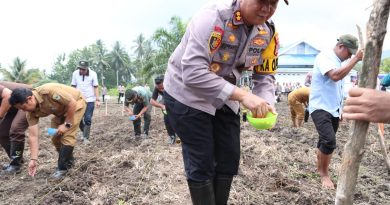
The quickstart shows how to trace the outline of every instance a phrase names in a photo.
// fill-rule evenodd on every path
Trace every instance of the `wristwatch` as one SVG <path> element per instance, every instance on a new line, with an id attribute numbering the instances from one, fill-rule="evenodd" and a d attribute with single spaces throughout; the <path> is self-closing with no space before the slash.
<path id="1" fill-rule="evenodd" d="M 67 128 L 71 128 L 72 124 L 68 122 L 65 122 L 65 127 Z"/>

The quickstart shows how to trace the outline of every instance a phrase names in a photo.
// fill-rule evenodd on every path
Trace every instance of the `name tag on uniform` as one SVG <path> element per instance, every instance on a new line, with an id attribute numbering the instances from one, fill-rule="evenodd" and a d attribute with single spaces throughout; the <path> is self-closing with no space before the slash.
<path id="1" fill-rule="evenodd" d="M 253 69 L 256 74 L 272 74 L 276 73 L 278 62 L 278 58 L 275 58 L 271 59 L 263 59 L 263 64 L 255 66 L 254 65 L 254 69 Z"/>

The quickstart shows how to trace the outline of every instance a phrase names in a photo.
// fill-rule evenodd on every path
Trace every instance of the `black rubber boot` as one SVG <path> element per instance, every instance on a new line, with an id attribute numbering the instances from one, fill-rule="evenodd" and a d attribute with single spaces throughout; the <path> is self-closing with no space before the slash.
<path id="1" fill-rule="evenodd" d="M 7 153 L 7 155 L 11 160 L 11 152 L 10 154 L 11 150 L 11 146 L 9 142 L 1 142 L 1 145 L 6 153 Z"/>
<path id="2" fill-rule="evenodd" d="M 135 126 L 134 125 L 134 129 L 135 135 L 136 137 L 140 137 L 141 133 L 141 126 L 139 125 Z"/>
<path id="3" fill-rule="evenodd" d="M 214 180 L 214 187 L 215 195 L 216 205 L 226 205 L 229 198 L 229 194 L 233 178 L 233 176 L 227 175 L 217 175 Z"/>
<path id="4" fill-rule="evenodd" d="M 24 142 L 11 142 L 11 151 L 10 149 L 11 157 L 11 161 L 7 168 L 4 171 L 9 174 L 20 173 L 20 169 L 22 164 L 23 153 L 24 149 Z"/>
<path id="5" fill-rule="evenodd" d="M 73 165 L 74 160 L 73 155 L 73 151 L 74 147 L 67 145 L 62 145 L 59 154 L 58 167 L 56 171 L 53 175 L 52 177 L 57 180 L 64 178 L 69 168 L 70 169 Z"/>
<path id="6" fill-rule="evenodd" d="M 83 137 L 83 143 L 85 144 L 89 144 L 90 142 L 89 143 L 90 132 L 91 126 L 87 125 L 84 126 Z"/>
<path id="7" fill-rule="evenodd" d="M 215 202 L 214 189 L 212 181 L 208 180 L 204 182 L 196 182 L 189 180 L 188 179 L 188 184 L 192 201 L 193 205 L 215 205 Z"/>
<path id="8" fill-rule="evenodd" d="M 308 121 L 310 114 L 308 108 L 306 108 L 305 111 L 304 122 L 308 122 Z"/>
<path id="9" fill-rule="evenodd" d="M 9 159 L 11 159 L 10 150 L 10 143 L 8 142 L 3 141 L 2 140 L 1 145 L 6 153 Z M 8 168 L 9 164 L 7 162 L 6 164 L 2 164 L 2 170 L 4 170 Z"/>

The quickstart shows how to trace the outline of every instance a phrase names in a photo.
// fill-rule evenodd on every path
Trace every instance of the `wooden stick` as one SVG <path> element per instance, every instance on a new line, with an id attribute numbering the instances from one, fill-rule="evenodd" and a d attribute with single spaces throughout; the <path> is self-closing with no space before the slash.
<path id="1" fill-rule="evenodd" d="M 388 156 L 385 142 L 384 133 L 384 123 L 378 123 L 378 131 L 379 135 L 378 140 L 379 140 L 382 153 L 383 156 L 385 161 L 386 166 L 390 174 L 390 160 Z"/>
<path id="2" fill-rule="evenodd" d="M 108 102 L 107 104 L 108 99 L 106 99 L 105 102 L 105 116 L 109 115 L 108 114 L 108 111 L 107 106 Z"/>
<path id="3" fill-rule="evenodd" d="M 362 33 L 361 29 L 359 25 L 356 25 L 357 29 L 358 35 L 359 40 L 360 48 L 364 49 L 364 42 Z"/>
<path id="4" fill-rule="evenodd" d="M 386 32 L 387 22 L 389 17 L 390 5 L 390 0 L 376 0 L 374 6 L 371 12 L 367 26 L 367 41 L 364 52 L 362 71 L 359 82 L 359 87 L 371 88 L 375 88 L 378 75 L 383 44 Z M 364 145 L 366 140 L 367 130 L 370 123 L 363 121 L 353 121 L 351 128 L 352 132 L 344 148 L 342 163 L 340 169 L 340 174 L 338 179 L 335 203 L 337 205 L 352 205 L 360 165 L 364 152 Z"/>

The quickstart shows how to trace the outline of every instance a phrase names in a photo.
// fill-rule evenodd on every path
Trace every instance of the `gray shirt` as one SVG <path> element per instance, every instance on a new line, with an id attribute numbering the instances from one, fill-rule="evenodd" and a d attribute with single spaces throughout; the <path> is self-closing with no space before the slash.
<path id="1" fill-rule="evenodd" d="M 252 77 L 254 84 L 253 93 L 263 98 L 270 104 L 274 104 L 274 74 L 277 64 L 277 49 L 278 43 L 277 38 L 269 23 L 248 27 L 244 23 L 241 16 L 239 4 L 236 0 L 231 5 L 211 4 L 202 10 L 192 18 L 180 43 L 171 56 L 169 60 L 164 82 L 164 87 L 167 93 L 183 104 L 210 114 L 214 116 L 216 109 L 221 108 L 225 104 L 229 106 L 234 112 L 238 113 L 239 105 L 238 101 L 230 101 L 229 99 L 236 86 L 226 81 L 224 77 L 239 79 L 243 70 L 254 67 L 254 72 Z M 272 55 L 264 56 L 265 50 L 269 48 L 273 39 L 273 42 Z M 269 58 L 266 62 L 264 57 Z"/>

